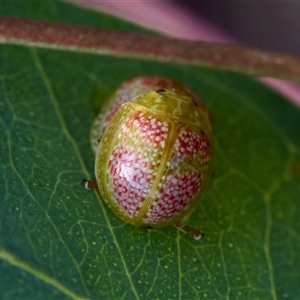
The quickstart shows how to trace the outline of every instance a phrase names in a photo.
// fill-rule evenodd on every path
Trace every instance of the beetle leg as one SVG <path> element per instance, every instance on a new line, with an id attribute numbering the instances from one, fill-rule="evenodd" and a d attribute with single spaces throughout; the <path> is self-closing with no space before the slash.
<path id="1" fill-rule="evenodd" d="M 175 227 L 182 232 L 186 234 L 190 234 L 195 240 L 200 240 L 204 235 L 204 233 L 200 230 L 195 229 L 191 227 L 181 224 L 176 224 Z"/>
<path id="2" fill-rule="evenodd" d="M 87 180 L 88 179 L 83 179 L 82 183 L 83 183 L 85 188 L 88 190 L 92 190 L 97 189 L 97 185 L 95 181 Z"/>

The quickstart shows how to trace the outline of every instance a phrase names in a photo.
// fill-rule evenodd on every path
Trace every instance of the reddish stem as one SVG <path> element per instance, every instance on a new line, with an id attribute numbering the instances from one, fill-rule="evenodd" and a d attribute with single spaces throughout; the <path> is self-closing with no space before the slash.
<path id="1" fill-rule="evenodd" d="M 251 49 L 237 46 L 202 42 L 188 41 L 160 36 L 149 35 L 132 32 L 109 30 L 70 25 L 58 24 L 48 22 L 19 19 L 11 17 L 0 17 L 0 43 L 39 47 L 80 52 L 86 52 L 98 54 L 112 55 L 168 62 L 172 62 L 200 66 L 216 67 L 220 69 L 240 72 L 255 76 L 268 76 L 281 78 L 290 80 L 300 82 L 300 59 L 289 55 Z"/>

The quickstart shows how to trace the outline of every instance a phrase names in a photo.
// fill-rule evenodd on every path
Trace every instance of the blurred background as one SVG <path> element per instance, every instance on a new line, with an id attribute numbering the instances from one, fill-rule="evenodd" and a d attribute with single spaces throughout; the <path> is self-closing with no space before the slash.
<path id="1" fill-rule="evenodd" d="M 180 38 L 193 39 L 200 39 L 209 41 L 230 42 L 234 41 L 257 48 L 300 55 L 300 40 L 299 36 L 300 20 L 300 1 L 280 0 L 214 0 L 210 1 L 192 0 L 119 0 L 115 1 L 97 0 L 67 0 L 74 3 L 113 14 L 131 21 Z"/>
<path id="2" fill-rule="evenodd" d="M 186 9 L 196 18 L 199 13 L 216 26 L 226 31 L 235 38 L 241 42 L 258 48 L 289 53 L 300 56 L 300 1 L 247 1 L 243 0 L 237 1 L 192 1 L 174 0 L 177 4 Z"/>

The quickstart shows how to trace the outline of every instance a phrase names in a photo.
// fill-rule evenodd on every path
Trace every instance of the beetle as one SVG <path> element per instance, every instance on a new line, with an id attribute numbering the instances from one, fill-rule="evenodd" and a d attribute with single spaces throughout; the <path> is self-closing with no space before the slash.
<path id="1" fill-rule="evenodd" d="M 188 227 L 186 223 L 196 206 L 209 180 L 211 170 L 212 130 L 210 114 L 197 95 L 184 85 L 172 79 L 157 77 L 139 76 L 124 82 L 116 91 L 104 109 L 94 120 L 91 131 L 91 143 L 95 158 L 95 176 L 98 189 L 105 203 L 114 214 L 123 221 L 139 227 L 157 228 L 174 224 L 179 230 L 192 235 L 197 241 L 203 235 L 202 231 Z M 93 182 L 85 181 L 87 188 L 94 188 Z"/>

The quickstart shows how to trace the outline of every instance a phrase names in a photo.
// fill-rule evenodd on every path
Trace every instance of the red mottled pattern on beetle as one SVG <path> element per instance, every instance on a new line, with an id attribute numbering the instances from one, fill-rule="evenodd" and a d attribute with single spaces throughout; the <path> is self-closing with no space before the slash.
<path id="1" fill-rule="evenodd" d="M 202 131 L 201 136 L 193 132 L 188 132 L 184 130 L 182 130 L 179 135 L 177 139 L 175 144 L 175 148 L 177 152 L 177 156 L 180 158 L 181 156 L 194 155 L 202 151 L 203 155 L 203 158 L 207 159 L 207 163 L 211 152 L 210 148 L 211 148 L 210 142 L 207 136 Z"/>
<path id="2" fill-rule="evenodd" d="M 136 216 L 145 199 L 146 196 L 149 192 L 149 188 L 153 178 L 153 170 L 147 162 L 134 151 L 127 149 L 123 144 L 112 152 L 109 163 L 109 168 L 112 179 L 112 184 L 116 202 L 118 203 L 123 210 L 132 216 Z"/>
<path id="3" fill-rule="evenodd" d="M 182 131 L 181 132 L 176 141 L 175 148 L 178 152 L 178 155 L 182 156 L 187 155 L 192 155 L 198 153 L 200 149 L 201 145 L 201 140 L 200 136 L 192 132 Z"/>
<path id="4" fill-rule="evenodd" d="M 152 205 L 146 214 L 145 219 L 150 222 L 154 222 L 161 221 L 168 219 L 176 215 L 184 209 L 184 208 L 197 192 L 201 185 L 202 181 L 201 174 L 192 174 L 188 173 L 184 174 L 177 174 L 172 170 L 170 170 L 167 176 L 165 181 L 155 199 Z"/>
<path id="5" fill-rule="evenodd" d="M 125 121 L 125 125 L 122 130 L 123 134 L 127 134 L 134 126 L 139 132 L 139 137 L 145 138 L 150 143 L 155 147 L 164 147 L 164 144 L 167 137 L 168 127 L 167 123 L 153 117 L 147 116 L 141 111 L 138 115 L 133 118 L 129 118 Z"/>

